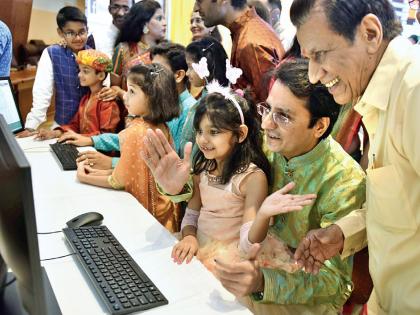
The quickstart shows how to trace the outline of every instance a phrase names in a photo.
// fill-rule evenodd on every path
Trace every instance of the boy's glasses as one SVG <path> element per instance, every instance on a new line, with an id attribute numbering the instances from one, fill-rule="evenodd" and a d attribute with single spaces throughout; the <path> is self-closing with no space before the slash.
<path id="1" fill-rule="evenodd" d="M 283 125 L 287 125 L 291 124 L 291 120 L 288 117 L 281 113 L 271 111 L 267 105 L 269 105 L 265 102 L 262 102 L 257 104 L 257 110 L 258 114 L 262 116 L 263 119 L 267 117 L 267 116 L 271 114 L 273 120 L 278 126 Z"/>
<path id="2" fill-rule="evenodd" d="M 64 32 L 63 31 L 64 36 L 68 39 L 74 39 L 78 36 L 81 37 L 85 37 L 87 34 L 87 30 L 83 30 L 81 31 L 76 33 L 72 31 Z"/>
<path id="3" fill-rule="evenodd" d="M 114 4 L 109 6 L 109 9 L 112 14 L 114 14 L 121 10 L 124 14 L 125 13 L 129 12 L 130 8 L 130 7 L 122 5 L 124 6 L 122 6 Z"/>
<path id="4" fill-rule="evenodd" d="M 420 6 L 420 1 L 418 0 L 409 0 L 409 5 L 411 9 L 418 10 Z"/>

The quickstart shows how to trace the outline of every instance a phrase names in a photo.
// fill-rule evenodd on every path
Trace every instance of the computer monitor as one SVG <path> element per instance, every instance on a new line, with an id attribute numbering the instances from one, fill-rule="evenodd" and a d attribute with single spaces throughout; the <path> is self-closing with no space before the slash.
<path id="1" fill-rule="evenodd" d="M 18 299 L 29 314 L 37 315 L 52 314 L 61 314 L 44 269 L 41 268 L 38 244 L 30 166 L 22 150 L 19 146 L 9 128 L 3 116 L 0 115 L 0 219 L 0 254 L 9 268 L 13 271 L 19 293 Z M 11 296 L 5 293 L 1 304 L 4 309 L 9 301 Z M 9 309 L 5 311 L 0 309 L 0 313 L 15 313 Z M 22 315 L 23 311 L 16 312 Z M 52 297 L 52 301 L 48 300 Z"/>
<path id="2" fill-rule="evenodd" d="M 24 125 L 22 121 L 20 112 L 19 107 L 14 94 L 12 85 L 9 77 L 0 77 L 0 112 L 4 117 L 8 125 L 10 130 L 14 133 L 20 132 L 24 129 Z"/>

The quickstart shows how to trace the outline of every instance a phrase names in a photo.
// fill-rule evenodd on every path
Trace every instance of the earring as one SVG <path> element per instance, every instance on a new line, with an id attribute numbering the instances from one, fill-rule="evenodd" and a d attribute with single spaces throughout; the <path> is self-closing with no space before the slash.
<path id="1" fill-rule="evenodd" d="M 146 24 L 143 28 L 143 34 L 148 34 L 149 32 L 149 30 Z"/>

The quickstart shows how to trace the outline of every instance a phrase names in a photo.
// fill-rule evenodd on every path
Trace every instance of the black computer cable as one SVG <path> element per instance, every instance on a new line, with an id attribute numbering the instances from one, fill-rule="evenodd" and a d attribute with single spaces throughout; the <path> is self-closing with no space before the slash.
<path id="1" fill-rule="evenodd" d="M 74 252 L 66 255 L 60 256 L 49 258 L 44 259 L 40 259 L 40 261 L 45 261 L 58 259 L 67 257 L 73 255 L 77 254 Z"/>
<path id="2" fill-rule="evenodd" d="M 45 235 L 52 234 L 61 233 L 64 231 L 60 230 L 59 231 L 45 232 L 37 232 L 38 235 Z"/>
<path id="3" fill-rule="evenodd" d="M 13 277 L 12 279 L 2 285 L 0 289 L 0 292 L 4 290 L 2 289 L 4 289 L 16 281 L 16 277 Z"/>

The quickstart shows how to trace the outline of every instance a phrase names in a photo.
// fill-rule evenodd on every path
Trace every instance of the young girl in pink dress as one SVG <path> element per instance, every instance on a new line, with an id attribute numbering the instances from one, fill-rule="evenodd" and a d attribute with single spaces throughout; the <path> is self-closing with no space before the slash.
<path id="1" fill-rule="evenodd" d="M 243 254 L 238 248 L 241 228 L 249 226 L 267 195 L 270 170 L 270 165 L 262 150 L 262 138 L 260 132 L 260 126 L 253 109 L 242 97 L 230 94 L 225 91 L 221 93 L 211 93 L 202 99 L 198 105 L 194 119 L 194 126 L 196 133 L 196 142 L 199 148 L 193 159 L 193 195 L 188 204 L 181 228 L 181 241 L 174 246 L 172 253 L 172 259 L 180 265 L 184 260 L 189 263 L 194 255 L 211 271 L 213 267 L 213 258 L 221 256 L 229 260 L 239 260 Z M 283 254 L 273 258 L 288 261 L 289 256 L 284 246 L 279 241 L 275 247 Z M 271 261 L 273 257 L 263 253 L 261 257 Z"/>

